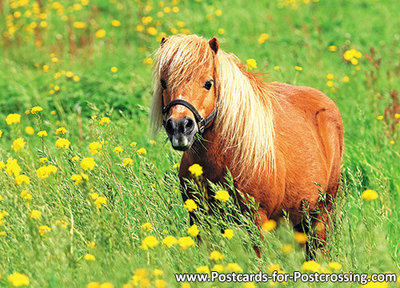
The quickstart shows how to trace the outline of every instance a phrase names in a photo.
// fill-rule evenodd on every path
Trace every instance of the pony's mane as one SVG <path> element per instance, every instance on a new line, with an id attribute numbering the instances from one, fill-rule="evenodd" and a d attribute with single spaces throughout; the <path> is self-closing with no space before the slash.
<path id="1" fill-rule="evenodd" d="M 212 51 L 206 39 L 193 35 L 177 35 L 169 38 L 157 51 L 153 76 L 154 91 L 151 115 L 151 122 L 156 133 L 162 125 L 160 75 L 167 72 L 172 91 L 195 73 L 201 73 L 205 63 L 215 62 L 215 79 L 217 103 L 217 115 L 214 121 L 215 128 L 221 135 L 224 148 L 231 151 L 234 165 L 231 165 L 237 177 L 248 175 L 258 172 L 267 171 L 271 176 L 275 169 L 274 132 L 272 105 L 273 93 L 266 83 L 254 74 L 246 71 L 236 56 L 218 49 L 216 56 Z"/>

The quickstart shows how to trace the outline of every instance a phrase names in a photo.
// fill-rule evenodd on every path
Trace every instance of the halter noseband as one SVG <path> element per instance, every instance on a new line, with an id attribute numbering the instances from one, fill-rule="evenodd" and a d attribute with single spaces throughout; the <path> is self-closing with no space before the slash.
<path id="1" fill-rule="evenodd" d="M 217 112 L 217 107 L 215 106 L 212 112 L 205 118 L 202 117 L 198 112 L 193 105 L 186 101 L 181 99 L 177 99 L 172 101 L 164 107 L 163 102 L 162 100 L 162 104 L 163 126 L 165 127 L 166 123 L 166 119 L 165 118 L 169 111 L 171 107 L 178 105 L 182 105 L 189 109 L 193 114 L 196 120 L 196 125 L 197 123 L 199 133 L 202 134 L 204 131 L 207 125 L 212 122 L 212 121 L 215 117 Z"/>

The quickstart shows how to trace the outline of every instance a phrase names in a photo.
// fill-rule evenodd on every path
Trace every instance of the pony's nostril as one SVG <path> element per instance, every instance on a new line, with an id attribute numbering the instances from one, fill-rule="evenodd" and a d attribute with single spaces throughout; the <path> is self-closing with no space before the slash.
<path id="1" fill-rule="evenodd" d="M 187 117 L 186 119 L 185 117 L 184 124 L 184 133 L 186 134 L 190 134 L 193 130 L 195 126 L 195 124 L 193 120 L 191 118 Z"/>
<path id="2" fill-rule="evenodd" d="M 172 118 L 171 118 L 167 120 L 165 127 L 166 132 L 169 134 L 173 134 L 174 132 L 174 126 L 175 128 L 174 122 Z"/>

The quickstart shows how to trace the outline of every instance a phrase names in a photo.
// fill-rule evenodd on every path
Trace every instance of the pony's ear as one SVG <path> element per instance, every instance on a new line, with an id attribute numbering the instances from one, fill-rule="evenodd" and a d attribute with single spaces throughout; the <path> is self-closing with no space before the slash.
<path id="1" fill-rule="evenodd" d="M 160 44 L 161 48 L 163 45 L 167 40 L 167 38 L 166 37 L 162 37 Z"/>
<path id="2" fill-rule="evenodd" d="M 219 47 L 219 43 L 216 37 L 213 37 L 210 41 L 209 39 L 209 44 L 211 49 L 216 53 L 218 52 Z"/>

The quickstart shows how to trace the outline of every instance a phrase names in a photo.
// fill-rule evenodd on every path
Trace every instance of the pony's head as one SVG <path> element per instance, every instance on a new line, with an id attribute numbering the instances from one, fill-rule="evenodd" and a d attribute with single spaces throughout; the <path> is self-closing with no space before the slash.
<path id="1" fill-rule="evenodd" d="M 190 148 L 194 142 L 194 137 L 196 133 L 202 133 L 205 128 L 210 125 L 214 118 L 216 101 L 215 70 L 214 60 L 219 46 L 217 39 L 214 38 L 209 41 L 196 36 L 187 37 L 183 36 L 173 36 L 169 39 L 163 38 L 161 42 L 161 46 L 157 52 L 156 57 L 156 64 L 154 72 L 154 84 L 153 113 L 152 118 L 158 128 L 161 121 L 175 150 L 186 150 Z"/>
<path id="2" fill-rule="evenodd" d="M 253 171 L 257 169 L 273 171 L 275 165 L 273 115 L 272 104 L 273 94 L 268 84 L 256 75 L 247 71 L 236 56 L 225 52 L 219 48 L 219 44 L 216 38 L 209 40 L 193 35 L 176 35 L 162 40 L 156 55 L 153 79 L 154 89 L 151 118 L 155 132 L 164 126 L 173 147 L 179 150 L 188 150 L 194 142 L 194 134 L 203 132 L 206 128 L 215 129 L 220 137 L 218 140 L 223 148 L 232 152 L 232 162 L 241 165 L 231 165 L 237 168 L 236 175 L 241 175 L 245 171 Z"/>

